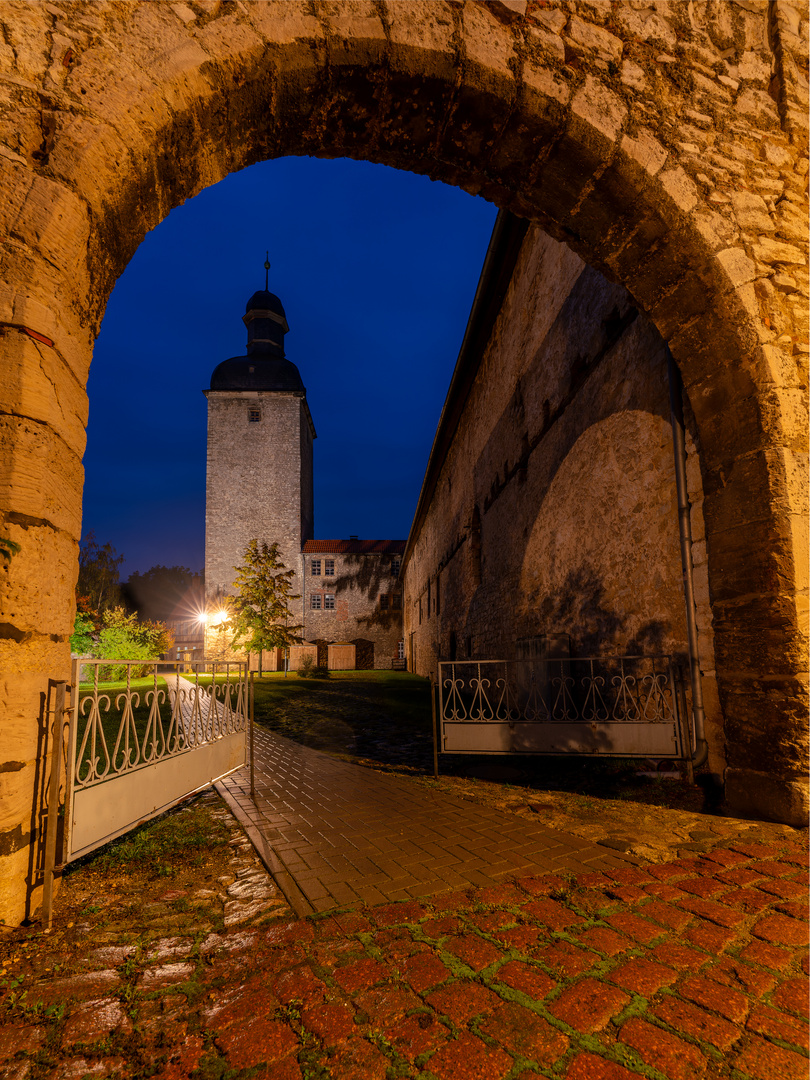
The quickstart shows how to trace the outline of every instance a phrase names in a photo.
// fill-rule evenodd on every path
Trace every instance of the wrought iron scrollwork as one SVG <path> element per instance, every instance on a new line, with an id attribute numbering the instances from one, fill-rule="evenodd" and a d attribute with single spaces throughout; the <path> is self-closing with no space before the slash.
<path id="1" fill-rule="evenodd" d="M 245 729 L 248 723 L 247 667 L 241 663 L 195 664 L 193 673 L 181 673 L 182 664 L 160 664 L 171 670 L 159 673 L 157 664 L 149 665 L 150 686 L 146 690 L 140 682 L 133 686 L 132 667 L 144 667 L 143 661 L 115 661 L 116 666 L 126 666 L 125 688 L 117 693 L 106 692 L 98 674 L 111 661 L 83 660 L 83 670 L 90 673 L 89 685 L 80 682 L 78 693 L 76 753 L 72 768 L 75 788 L 84 788 L 175 756 Z M 210 672 L 212 676 L 210 688 L 199 680 Z"/>

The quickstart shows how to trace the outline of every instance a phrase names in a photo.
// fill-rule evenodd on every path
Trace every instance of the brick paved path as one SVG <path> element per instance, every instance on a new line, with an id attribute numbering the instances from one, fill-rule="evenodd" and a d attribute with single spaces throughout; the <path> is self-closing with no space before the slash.
<path id="1" fill-rule="evenodd" d="M 488 887 L 513 874 L 610 869 L 637 864 L 639 860 L 518 817 L 415 786 L 399 778 L 347 763 L 256 727 L 255 732 L 255 805 L 250 798 L 248 769 L 241 771 L 217 786 L 245 826 L 297 915 L 304 915 L 350 905 L 369 905 L 431 896 L 472 885 Z"/>
<path id="2" fill-rule="evenodd" d="M 257 927 L 128 944 L 127 961 L 114 968 L 115 942 L 88 952 L 82 974 L 66 978 L 59 972 L 28 988 L 25 1000 L 0 1002 L 0 1074 L 11 1080 L 76 1080 L 80 1077 L 253 1078 L 264 1080 L 541 1080 L 806 1080 L 808 1073 L 806 852 L 800 835 L 788 833 L 779 843 L 732 842 L 699 858 L 599 873 L 518 877 L 514 881 L 334 915 L 278 919 Z M 46 1012 L 58 1000 L 63 1011 Z"/>

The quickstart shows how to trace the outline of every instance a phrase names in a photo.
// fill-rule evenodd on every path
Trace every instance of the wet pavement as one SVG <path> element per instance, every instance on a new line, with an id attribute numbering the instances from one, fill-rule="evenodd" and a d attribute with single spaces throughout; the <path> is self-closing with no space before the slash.
<path id="1" fill-rule="evenodd" d="M 797 837 L 787 835 L 780 843 L 738 842 L 696 858 L 595 872 L 522 876 L 491 886 L 301 919 L 273 912 L 264 924 L 233 926 L 213 932 L 90 949 L 80 973 L 42 979 L 28 990 L 28 1011 L 5 1002 L 0 1031 L 0 1073 L 10 1080 L 72 1080 L 83 1076 L 378 1080 L 393 1077 L 451 1080 L 526 1080 L 540 1076 L 582 1080 L 686 1079 L 707 1077 L 801 1080 L 807 1077 L 807 878 L 804 847 Z"/>
<path id="2" fill-rule="evenodd" d="M 808 937 L 806 833 L 782 826 L 756 823 L 711 840 L 695 855 L 648 863 L 509 814 L 422 789 L 406 779 L 372 772 L 261 733 L 263 762 L 256 772 L 257 808 L 245 807 L 245 775 L 229 780 L 226 793 L 244 818 L 265 864 L 275 866 L 290 907 L 222 804 L 210 794 L 207 803 L 233 831 L 232 872 L 218 878 L 219 915 L 164 917 L 171 904 L 146 905 L 155 923 L 114 927 L 79 940 L 57 905 L 52 939 L 32 931 L 25 946 L 42 952 L 42 961 L 24 985 L 0 978 L 0 1076 L 6 1080 L 78 1080 L 82 1077 L 193 1077 L 199 1080 L 532 1080 L 709 1080 L 806 1080 L 808 1073 Z M 65 965 L 48 957 L 66 954 L 62 940 L 73 950 Z"/>
<path id="3" fill-rule="evenodd" d="M 369 905 L 434 896 L 468 886 L 488 887 L 516 874 L 617 869 L 638 864 L 641 860 L 631 854 L 608 849 L 569 833 L 426 788 L 417 787 L 393 776 L 349 763 L 255 727 L 255 803 L 251 798 L 249 770 L 241 770 L 217 786 L 256 844 L 295 912 L 302 916 L 349 905 Z"/>

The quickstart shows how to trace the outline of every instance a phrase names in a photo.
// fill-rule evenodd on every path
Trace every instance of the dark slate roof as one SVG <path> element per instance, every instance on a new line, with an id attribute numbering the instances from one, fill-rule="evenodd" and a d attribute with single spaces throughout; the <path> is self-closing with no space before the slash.
<path id="1" fill-rule="evenodd" d="M 246 305 L 246 314 L 253 310 L 269 310 L 280 316 L 286 320 L 285 312 L 280 298 L 271 292 L 263 290 L 259 290 L 249 299 Z"/>
<path id="2" fill-rule="evenodd" d="M 231 391 L 254 390 L 283 391 L 305 391 L 299 372 L 295 364 L 285 358 L 271 355 L 263 357 L 259 353 L 251 356 L 234 357 L 224 361 L 216 367 L 211 377 L 210 390 Z"/>
<path id="3" fill-rule="evenodd" d="M 325 540 L 306 540 L 302 549 L 305 554 L 314 553 L 341 554 L 345 553 L 358 554 L 382 554 L 401 555 L 405 548 L 406 540 L 370 540 L 350 539 L 346 540 L 332 539 Z"/>

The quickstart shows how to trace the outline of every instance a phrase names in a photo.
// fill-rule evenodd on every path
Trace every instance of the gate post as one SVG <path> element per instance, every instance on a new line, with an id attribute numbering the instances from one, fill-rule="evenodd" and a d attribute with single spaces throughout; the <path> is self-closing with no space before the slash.
<path id="1" fill-rule="evenodd" d="M 51 929 L 53 909 L 53 891 L 58 821 L 60 772 L 63 742 L 63 735 L 67 682 L 62 681 L 50 684 L 55 690 L 55 703 L 53 711 L 53 722 L 50 728 L 52 757 L 48 801 L 47 827 L 44 860 L 43 920 L 47 929 Z"/>
<path id="2" fill-rule="evenodd" d="M 432 671 L 430 676 L 431 692 L 432 731 L 433 737 L 433 753 L 434 779 L 438 779 L 438 745 L 437 722 L 436 697 L 437 689 L 437 681 Z"/>
<path id="3" fill-rule="evenodd" d="M 254 715 L 255 711 L 254 698 L 254 674 L 251 670 L 249 673 L 249 741 L 250 763 L 250 788 L 251 800 L 255 803 L 254 762 Z"/>

